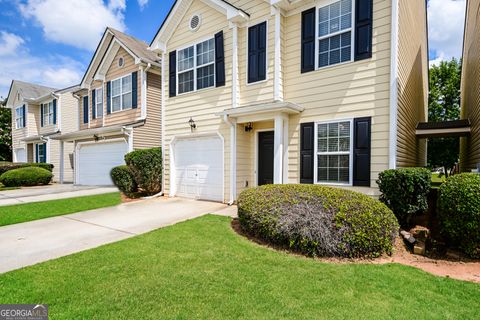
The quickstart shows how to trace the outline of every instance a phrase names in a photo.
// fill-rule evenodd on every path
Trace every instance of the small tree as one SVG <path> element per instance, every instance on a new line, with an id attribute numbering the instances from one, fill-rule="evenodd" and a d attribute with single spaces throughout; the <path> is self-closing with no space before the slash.
<path id="1" fill-rule="evenodd" d="M 428 121 L 433 122 L 456 120 L 460 119 L 460 91 L 461 69 L 461 62 L 453 57 L 451 61 L 442 61 L 438 66 L 434 65 L 430 68 L 429 77 L 429 98 Z M 459 138 L 455 137 L 445 137 L 443 138 L 431 138 L 428 142 L 428 165 L 432 167 L 439 166 L 443 167 L 446 175 L 448 175 L 448 169 L 452 168 L 458 160 L 459 152 Z"/>
<path id="2" fill-rule="evenodd" d="M 11 110 L 5 107 L 6 100 L 0 101 L 0 161 L 11 161 L 12 151 L 12 139 L 11 134 L 12 126 L 11 128 L 12 120 L 12 115 Z"/>

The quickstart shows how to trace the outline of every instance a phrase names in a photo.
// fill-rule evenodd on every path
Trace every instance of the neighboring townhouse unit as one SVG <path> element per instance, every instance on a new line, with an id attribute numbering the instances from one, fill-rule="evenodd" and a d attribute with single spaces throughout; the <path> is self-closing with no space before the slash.
<path id="1" fill-rule="evenodd" d="M 480 163 L 480 0 L 468 0 L 466 10 L 462 66 L 461 85 L 461 118 L 469 121 L 471 125 L 471 131 L 469 136 L 461 138 L 460 163 L 460 167 L 462 171 L 469 171 L 472 169 L 479 169 Z"/>
<path id="2" fill-rule="evenodd" d="M 424 165 L 426 156 L 426 141 L 416 138 L 416 124 L 427 120 L 428 73 L 426 23 L 426 2 L 407 0 L 228 0 L 177 0 L 149 47 L 162 56 L 162 110 L 165 189 L 166 194 L 228 202 L 233 202 L 241 190 L 248 187 L 271 183 L 312 183 L 351 187 L 369 194 L 377 194 L 376 180 L 379 172 L 389 168 Z"/>
<path id="3" fill-rule="evenodd" d="M 160 105 L 161 93 L 160 62 L 156 54 L 148 49 L 148 45 L 143 42 L 116 30 L 107 28 L 84 76 L 79 89 L 75 93 L 79 100 L 77 108 L 79 130 L 68 134 L 63 134 L 54 138 L 66 142 L 74 143 L 75 175 L 74 180 L 77 185 L 111 185 L 110 170 L 115 166 L 124 164 L 124 156 L 127 152 L 137 149 L 153 147 L 159 147 L 161 143 L 161 109 Z"/>
<path id="4" fill-rule="evenodd" d="M 52 138 L 59 134 L 72 132 L 78 130 L 78 123 L 75 119 L 78 117 L 77 100 L 72 93 L 79 87 L 72 87 L 60 90 L 34 84 L 13 80 L 10 89 L 6 106 L 12 109 L 12 144 L 14 162 L 47 162 L 53 164 L 54 181 L 73 182 L 73 144 L 64 145 Z M 63 166 L 65 169 L 62 173 L 60 169 Z M 63 158 L 59 157 L 62 152 Z"/>

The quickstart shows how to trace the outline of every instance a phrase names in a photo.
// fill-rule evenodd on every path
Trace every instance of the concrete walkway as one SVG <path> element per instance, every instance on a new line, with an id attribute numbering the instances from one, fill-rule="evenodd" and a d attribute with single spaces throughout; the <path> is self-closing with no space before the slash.
<path id="1" fill-rule="evenodd" d="M 77 186 L 70 184 L 54 184 L 46 186 L 27 187 L 19 189 L 0 191 L 0 206 L 11 205 L 33 202 L 44 201 L 69 198 L 83 196 L 102 194 L 118 191 L 117 187 L 103 186 L 105 187 L 93 186 Z"/>
<path id="2" fill-rule="evenodd" d="M 229 207 L 219 203 L 177 198 L 163 198 L 159 198 L 124 204 L 114 207 L 88 211 L 13 225 L 0 227 L 0 273 L 5 272 L 92 248 L 138 235 L 162 227 L 210 213 L 232 216 L 236 216 L 236 206 Z"/>

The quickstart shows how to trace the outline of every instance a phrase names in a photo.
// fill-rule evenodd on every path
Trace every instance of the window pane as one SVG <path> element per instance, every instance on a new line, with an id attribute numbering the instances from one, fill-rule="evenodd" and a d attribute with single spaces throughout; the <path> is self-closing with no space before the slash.
<path id="1" fill-rule="evenodd" d="M 352 19 L 351 14 L 347 14 L 342 16 L 341 15 L 340 22 L 340 27 L 342 30 L 350 28 L 351 26 Z"/>
<path id="2" fill-rule="evenodd" d="M 324 138 L 327 137 L 327 132 L 328 124 L 319 124 L 317 128 L 318 137 L 320 138 Z"/>
<path id="3" fill-rule="evenodd" d="M 96 101 L 97 103 L 101 103 L 103 100 L 103 89 L 97 89 L 96 92 Z"/>
<path id="4" fill-rule="evenodd" d="M 120 95 L 120 88 L 121 80 L 119 79 L 112 81 L 111 85 L 112 89 L 112 96 L 116 96 Z"/>
<path id="5" fill-rule="evenodd" d="M 122 93 L 130 92 L 132 89 L 132 80 L 131 76 L 127 76 L 127 77 L 122 78 Z"/>
<path id="6" fill-rule="evenodd" d="M 319 21 L 320 23 L 324 22 L 328 22 L 329 16 L 329 8 L 330 7 L 326 6 L 319 9 Z"/>
<path id="7" fill-rule="evenodd" d="M 119 111 L 121 107 L 120 106 L 120 96 L 116 96 L 118 97 L 113 97 L 112 100 L 112 111 Z"/>
<path id="8" fill-rule="evenodd" d="M 214 39 L 211 39 L 198 44 L 197 45 L 197 66 L 200 66 L 205 64 L 212 63 L 214 60 Z"/>
<path id="9" fill-rule="evenodd" d="M 340 48 L 340 40 L 341 38 L 339 34 L 338 36 L 334 36 L 330 38 L 330 50 L 336 49 Z"/>
<path id="10" fill-rule="evenodd" d="M 179 56 L 178 59 L 178 68 L 180 72 L 194 67 L 194 46 L 178 51 Z"/>
<path id="11" fill-rule="evenodd" d="M 132 93 L 130 92 L 126 94 L 123 94 L 122 97 L 122 109 L 128 109 L 132 108 Z"/>
<path id="12" fill-rule="evenodd" d="M 340 20 L 339 18 L 335 18 L 330 20 L 330 26 L 329 31 L 330 33 L 334 33 L 340 31 Z"/>
<path id="13" fill-rule="evenodd" d="M 338 124 L 339 132 L 339 136 L 348 137 L 350 136 L 350 122 L 342 122 Z"/>
<path id="14" fill-rule="evenodd" d="M 328 21 L 326 22 L 321 22 L 319 25 L 319 37 L 327 35 L 329 32 L 329 25 Z"/>
<path id="15" fill-rule="evenodd" d="M 209 87 L 214 85 L 214 65 L 210 65 L 208 66 L 199 68 L 197 71 L 197 89 L 200 89 Z"/>
<path id="16" fill-rule="evenodd" d="M 328 146 L 327 139 L 325 138 L 319 138 L 318 141 L 318 152 L 327 152 L 327 144 Z"/>
<path id="17" fill-rule="evenodd" d="M 352 0 L 342 0 L 341 3 L 341 14 L 343 15 L 349 13 L 351 13 L 352 9 Z"/>
<path id="18" fill-rule="evenodd" d="M 191 71 L 185 72 L 178 75 L 179 85 L 178 89 L 179 93 L 189 92 L 194 90 L 194 80 L 193 78 L 194 74 L 193 70 Z"/>

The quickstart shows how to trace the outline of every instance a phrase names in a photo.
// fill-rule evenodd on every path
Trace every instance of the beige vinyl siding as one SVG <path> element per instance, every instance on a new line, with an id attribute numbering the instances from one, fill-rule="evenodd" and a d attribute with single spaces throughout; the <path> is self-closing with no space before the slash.
<path id="1" fill-rule="evenodd" d="M 461 139 L 460 167 L 462 171 L 468 171 L 477 168 L 477 163 L 480 163 L 480 36 L 480 0 L 470 0 L 467 2 L 466 19 L 466 23 L 464 39 L 464 46 L 461 85 L 461 106 L 462 110 L 461 114 L 463 119 L 469 119 L 471 123 L 471 133 L 470 137 Z"/>
<path id="2" fill-rule="evenodd" d="M 143 126 L 134 128 L 134 149 L 139 149 L 157 147 L 161 146 L 161 134 L 162 130 L 161 117 L 161 76 L 151 72 L 147 72 L 147 117 Z"/>
<path id="3" fill-rule="evenodd" d="M 289 126 L 288 183 L 299 183 L 299 134 L 300 124 L 305 122 L 326 121 L 340 119 L 349 119 L 359 117 L 372 116 L 371 187 L 375 188 L 378 173 L 388 168 L 389 106 L 391 8 L 389 0 L 374 0 L 373 11 L 373 21 L 372 58 L 355 62 L 351 62 L 335 66 L 331 66 L 307 73 L 301 74 L 300 69 L 301 13 L 294 14 L 286 18 L 286 48 L 292 48 L 284 53 L 284 82 L 285 100 L 301 105 L 306 109 L 299 115 L 290 117 Z M 310 9 L 313 5 L 303 7 L 303 10 Z"/>
<path id="4" fill-rule="evenodd" d="M 28 104 L 27 111 L 27 120 L 26 124 L 27 128 L 28 136 L 33 136 L 38 135 L 40 126 L 40 109 L 38 104 Z"/>
<path id="5" fill-rule="evenodd" d="M 426 165 L 426 139 L 416 139 L 415 130 L 418 123 L 427 121 L 428 89 L 428 51 L 426 29 L 426 14 L 425 16 L 426 5 L 424 1 L 417 1 L 401 0 L 399 3 L 398 58 L 398 107 L 397 116 L 398 120 L 397 139 L 397 167 L 423 166 Z"/>
<path id="6" fill-rule="evenodd" d="M 224 30 L 225 63 L 226 85 L 218 88 L 213 87 L 194 92 L 182 94 L 172 98 L 165 97 L 164 123 L 168 126 L 165 135 L 165 174 L 166 194 L 170 192 L 170 163 L 169 159 L 170 151 L 170 143 L 174 137 L 192 134 L 188 122 L 191 116 L 197 125 L 196 133 L 218 132 L 222 135 L 224 142 L 224 183 L 225 187 L 224 198 L 229 199 L 229 169 L 230 163 L 229 126 L 224 123 L 221 118 L 213 115 L 231 106 L 232 52 L 232 33 L 228 25 L 226 16 L 199 0 L 195 0 L 185 14 L 167 45 L 168 52 L 191 45 L 200 41 L 213 37 L 217 32 Z M 202 23 L 199 29 L 195 32 L 190 31 L 189 21 L 193 14 L 200 14 L 202 18 Z M 168 94 L 168 77 L 165 81 L 165 89 Z M 164 75 L 169 74 L 167 61 Z"/>
<path id="7" fill-rule="evenodd" d="M 59 103 L 61 110 L 60 114 L 61 118 L 61 131 L 63 134 L 73 132 L 79 130 L 79 126 L 78 109 L 79 101 L 74 97 L 72 92 L 69 92 L 61 94 L 58 104 Z"/>

